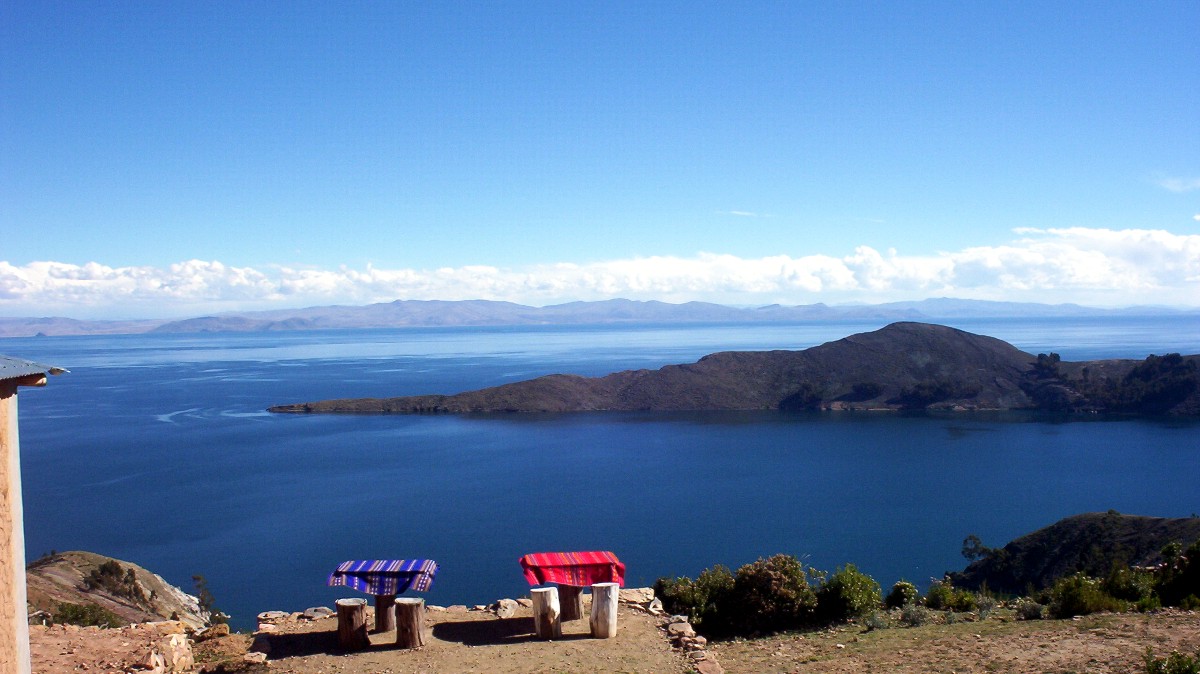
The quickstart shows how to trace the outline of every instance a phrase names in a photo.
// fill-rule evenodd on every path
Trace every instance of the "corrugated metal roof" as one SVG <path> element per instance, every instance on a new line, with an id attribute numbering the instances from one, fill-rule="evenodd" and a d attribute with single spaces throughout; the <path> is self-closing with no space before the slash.
<path id="1" fill-rule="evenodd" d="M 68 371 L 54 366 L 45 365 L 21 359 L 0 355 L 0 380 L 13 379 L 38 374 L 60 374 Z"/>

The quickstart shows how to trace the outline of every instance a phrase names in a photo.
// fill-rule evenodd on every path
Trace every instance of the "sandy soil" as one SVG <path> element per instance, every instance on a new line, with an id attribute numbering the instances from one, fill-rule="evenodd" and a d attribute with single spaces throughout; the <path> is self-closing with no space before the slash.
<path id="1" fill-rule="evenodd" d="M 563 639 L 545 642 L 534 637 L 532 611 L 521 606 L 513 617 L 500 618 L 490 611 L 469 611 L 462 607 L 426 613 L 426 645 L 417 649 L 396 649 L 394 632 L 372 634 L 370 649 L 346 654 L 337 647 L 337 617 L 308 621 L 289 620 L 278 624 L 278 631 L 251 636 L 235 634 L 193 645 L 198 671 L 286 674 L 374 673 L 378 674 L 486 672 L 499 674 L 569 672 L 612 672 L 678 674 L 690 671 L 682 652 L 672 648 L 663 630 L 665 620 L 622 605 L 616 638 L 591 639 L 587 619 L 563 622 Z M 92 628 L 37 628 L 31 636 L 35 674 L 65 674 L 82 671 L 119 673 L 144 660 L 148 644 L 132 643 L 129 629 L 103 630 Z M 266 664 L 247 662 L 243 656 L 251 649 L 267 652 Z"/>
<path id="2" fill-rule="evenodd" d="M 1044 673 L 1131 673 L 1145 671 L 1143 658 L 1148 646 L 1161 658 L 1174 649 L 1190 655 L 1200 650 L 1200 613 L 1175 611 L 1156 614 L 1104 614 L 1068 620 L 1015 621 L 1010 615 L 1001 615 L 982 622 L 963 622 L 950 625 L 929 625 L 917 628 L 900 627 L 871 631 L 852 626 L 826 631 L 720 643 L 709 648 L 728 672 L 849 673 L 867 672 Z"/>
<path id="3" fill-rule="evenodd" d="M 1160 657 L 1175 649 L 1190 654 L 1200 650 L 1200 612 L 1171 611 L 1154 614 L 1106 614 L 1070 620 L 1015 621 L 1010 613 L 999 611 L 986 621 L 873 630 L 851 625 L 828 630 L 709 644 L 709 651 L 727 672 L 825 672 L 841 674 L 865 672 L 940 673 L 1073 673 L 1126 674 L 1144 671 L 1143 657 L 1148 646 Z M 512 618 L 499 618 L 490 612 L 461 609 L 426 613 L 427 645 L 414 651 L 394 648 L 394 633 L 372 634 L 372 647 L 364 651 L 343 654 L 336 645 L 336 618 L 281 624 L 279 632 L 255 637 L 237 634 L 195 644 L 195 655 L 200 671 L 251 674 L 292 674 L 490 672 L 505 674 L 529 672 L 634 672 L 676 674 L 692 671 L 683 653 L 671 647 L 663 631 L 664 620 L 622 606 L 618 636 L 608 640 L 590 639 L 587 620 L 564 623 L 564 639 L 548 642 L 535 639 L 530 609 L 523 608 Z M 63 674 L 70 672 L 125 672 L 138 661 L 130 650 L 143 653 L 156 635 L 153 630 L 105 630 L 54 627 L 33 629 L 34 673 Z M 246 661 L 244 656 L 252 648 L 269 651 L 265 665 Z"/>

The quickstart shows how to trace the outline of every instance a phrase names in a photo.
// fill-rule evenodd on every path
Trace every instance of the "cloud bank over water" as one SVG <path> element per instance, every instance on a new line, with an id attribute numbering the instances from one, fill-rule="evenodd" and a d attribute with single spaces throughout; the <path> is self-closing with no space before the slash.
<path id="1" fill-rule="evenodd" d="M 188 260 L 165 267 L 110 267 L 96 261 L 81 265 L 47 261 L 17 266 L 0 260 L 0 316 L 60 315 L 83 318 L 170 317 L 219 312 L 334 304 L 361 304 L 406 299 L 492 299 L 535 305 L 618 297 L 675 302 L 696 300 L 741 305 L 878 302 L 950 296 L 959 298 L 1116 306 L 1139 304 L 1200 306 L 1200 234 L 1180 235 L 1161 230 L 1069 228 L 1045 229 L 1021 228 L 1007 244 L 917 255 L 862 245 L 844 254 L 778 255 L 751 259 L 717 253 L 699 253 L 691 257 L 657 256 L 583 263 L 560 262 L 521 267 L 480 265 L 421 269 L 352 268 L 325 269 L 279 266 L 260 269 L 230 266 L 217 261 Z"/>

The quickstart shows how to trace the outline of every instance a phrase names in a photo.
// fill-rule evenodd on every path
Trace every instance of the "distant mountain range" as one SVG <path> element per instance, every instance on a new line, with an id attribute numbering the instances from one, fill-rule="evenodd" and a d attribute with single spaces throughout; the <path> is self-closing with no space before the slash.
<path id="1" fill-rule="evenodd" d="M 361 306 L 340 305 L 211 315 L 179 320 L 81 320 L 59 317 L 23 318 L 0 318 L 0 337 L 106 334 L 243 332 L 422 327 L 614 324 L 625 323 L 750 323 L 867 320 L 894 321 L 931 321 L 968 318 L 1200 315 L 1200 310 L 1142 306 L 1117 309 L 1103 309 L 1071 304 L 1055 305 L 938 298 L 918 301 L 879 304 L 830 306 L 822 303 L 792 306 L 772 305 L 749 308 L 698 302 L 676 304 L 654 301 L 613 300 L 569 303 L 539 307 L 488 300 L 443 301 L 405 300 Z"/>

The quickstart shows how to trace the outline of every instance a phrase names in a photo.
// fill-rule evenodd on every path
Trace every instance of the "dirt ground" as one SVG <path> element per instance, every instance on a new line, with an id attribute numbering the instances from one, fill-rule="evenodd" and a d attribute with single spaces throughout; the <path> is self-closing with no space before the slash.
<path id="1" fill-rule="evenodd" d="M 1200 650 L 1200 613 L 1174 611 L 1155 614 L 1103 614 L 1068 620 L 1015 621 L 1010 614 L 989 617 L 988 621 L 882 629 L 871 631 L 853 625 L 819 632 L 710 644 L 711 651 L 728 672 L 783 673 L 849 673 L 872 672 L 973 674 L 978 673 L 1066 673 L 1127 674 L 1146 671 L 1143 659 L 1148 646 L 1161 658 L 1174 649 L 1190 655 Z"/>
<path id="2" fill-rule="evenodd" d="M 313 621 L 287 620 L 278 624 L 278 631 L 251 636 L 238 634 L 194 644 L 194 652 L 198 671 L 276 674 L 328 674 L 349 673 L 382 674 L 484 672 L 499 674 L 569 672 L 611 672 L 679 674 L 691 671 L 682 652 L 671 647 L 663 628 L 666 620 L 622 605 L 616 637 L 609 639 L 592 639 L 587 618 L 563 623 L 563 638 L 547 642 L 534 637 L 532 610 L 521 606 L 512 617 L 500 618 L 490 611 L 470 611 L 463 607 L 426 611 L 426 645 L 417 649 L 396 649 L 394 632 L 371 634 L 371 648 L 347 654 L 338 649 L 336 616 Z M 119 673 L 140 658 L 126 656 L 130 642 L 128 630 L 104 630 L 56 627 L 35 629 L 32 638 L 35 674 L 67 674 L 82 671 Z M 266 651 L 266 664 L 247 662 L 243 655 L 249 650 Z"/>
<path id="3" fill-rule="evenodd" d="M 867 630 L 853 624 L 829 630 L 711 643 L 708 651 L 726 672 L 816 672 L 841 674 L 867 672 L 932 673 L 1071 673 L 1128 674 L 1144 671 L 1143 657 L 1148 646 L 1161 657 L 1173 650 L 1191 654 L 1200 650 L 1200 612 L 1169 611 L 1153 614 L 1105 614 L 1069 620 L 1016 621 L 1010 612 L 998 611 L 985 621 Z M 630 672 L 680 674 L 693 670 L 683 652 L 672 648 L 663 630 L 664 620 L 622 605 L 618 634 L 614 639 L 591 639 L 587 619 L 564 623 L 564 638 L 550 642 L 534 639 L 531 611 L 523 606 L 510 618 L 463 608 L 426 612 L 427 645 L 410 651 L 393 647 L 394 633 L 371 634 L 372 646 L 363 652 L 343 653 L 336 646 L 336 618 L 282 622 L 277 632 L 255 636 L 236 634 L 194 645 L 198 671 L 252 674 L 387 674 L 459 672 L 494 672 L 499 674 L 569 672 Z M 126 654 L 156 637 L 152 629 L 104 630 L 54 627 L 33 629 L 34 673 L 42 674 L 143 671 Z M 247 661 L 244 654 L 250 649 L 267 651 L 265 664 Z"/>

